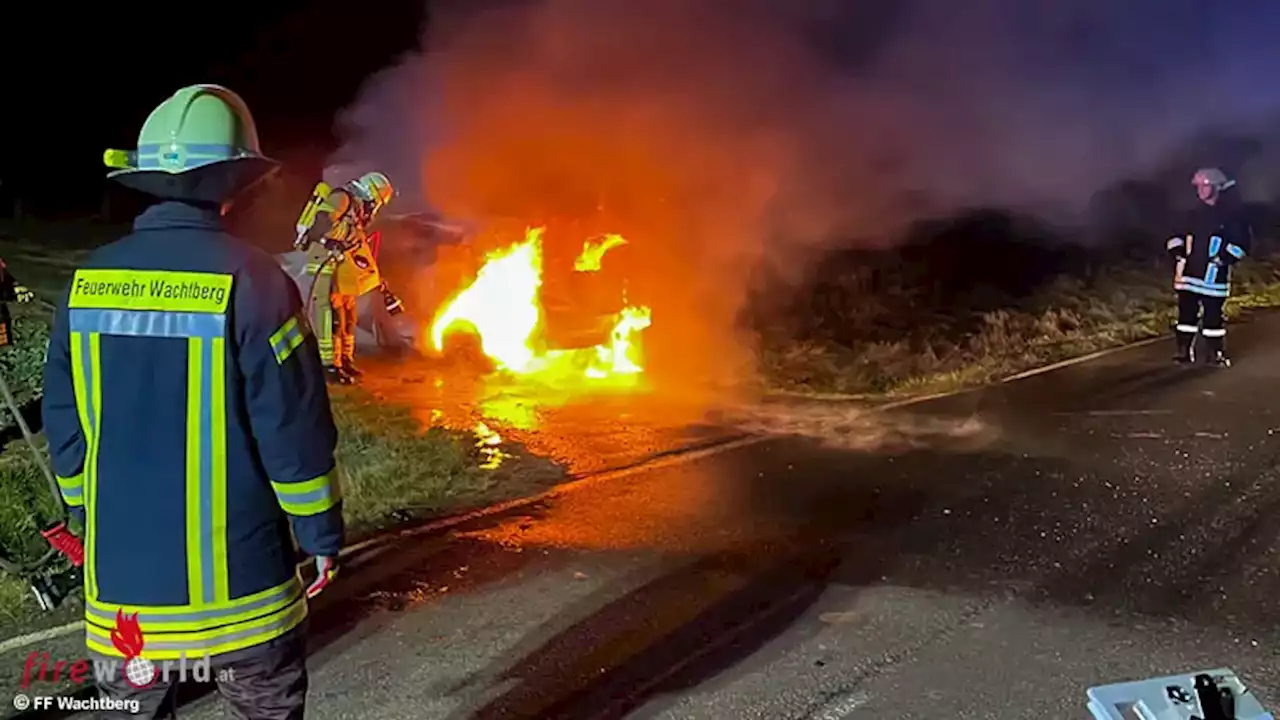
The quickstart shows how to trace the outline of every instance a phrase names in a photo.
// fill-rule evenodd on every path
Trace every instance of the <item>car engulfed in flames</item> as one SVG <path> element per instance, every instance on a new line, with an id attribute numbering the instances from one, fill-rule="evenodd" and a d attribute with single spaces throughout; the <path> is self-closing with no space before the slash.
<path id="1" fill-rule="evenodd" d="M 503 244 L 485 253 L 473 275 L 462 279 L 461 288 L 438 306 L 424 336 L 428 354 L 446 358 L 457 346 L 470 347 L 484 356 L 498 374 L 558 385 L 580 381 L 591 385 L 634 386 L 644 372 L 643 332 L 653 322 L 650 307 L 632 302 L 628 295 L 624 257 L 607 257 L 629 242 L 619 234 L 607 234 L 586 238 L 571 262 L 548 261 L 545 227 L 527 228 L 521 241 Z"/>

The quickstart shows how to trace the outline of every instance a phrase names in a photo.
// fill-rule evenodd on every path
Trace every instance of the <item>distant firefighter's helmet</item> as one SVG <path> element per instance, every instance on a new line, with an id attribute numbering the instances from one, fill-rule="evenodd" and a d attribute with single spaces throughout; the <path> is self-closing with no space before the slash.
<path id="1" fill-rule="evenodd" d="M 361 195 L 362 199 L 372 204 L 375 210 L 385 206 L 394 197 L 395 191 L 389 179 L 382 172 L 371 172 L 363 175 L 352 183 L 352 188 Z"/>
<path id="2" fill-rule="evenodd" d="M 1228 179 L 1224 172 L 1217 168 L 1202 168 L 1195 173 L 1192 179 L 1192 185 L 1198 188 L 1205 187 L 1220 191 L 1228 188 L 1234 185 L 1236 181 Z"/>

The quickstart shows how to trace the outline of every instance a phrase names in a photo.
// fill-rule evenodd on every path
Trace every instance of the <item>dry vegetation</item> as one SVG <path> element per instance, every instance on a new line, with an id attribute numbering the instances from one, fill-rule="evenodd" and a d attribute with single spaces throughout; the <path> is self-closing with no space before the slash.
<path id="1" fill-rule="evenodd" d="M 908 339 L 869 342 L 855 346 L 820 338 L 791 342 L 765 342 L 761 360 L 769 383 L 780 390 L 810 394 L 833 393 L 861 395 L 929 393 L 995 380 L 1036 366 L 1170 333 L 1174 310 L 1169 271 L 1124 269 L 1103 273 L 1091 282 L 1071 277 L 1059 277 L 1015 306 L 981 313 L 971 332 L 949 333 L 949 318 L 941 319 L 932 333 L 924 329 Z M 1228 305 L 1228 317 L 1238 318 L 1243 310 L 1280 306 L 1280 262 L 1268 257 L 1242 265 L 1233 278 L 1234 294 Z"/>

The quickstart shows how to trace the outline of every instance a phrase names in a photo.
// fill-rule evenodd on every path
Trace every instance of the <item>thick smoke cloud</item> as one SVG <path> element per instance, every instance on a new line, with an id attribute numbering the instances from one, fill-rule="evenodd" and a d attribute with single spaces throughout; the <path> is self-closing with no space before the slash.
<path id="1" fill-rule="evenodd" d="M 671 304 L 701 308 L 708 327 L 686 328 L 689 337 L 702 337 L 735 310 L 748 272 L 770 240 L 772 259 L 803 267 L 806 251 L 833 238 L 871 242 L 891 237 L 908 220 L 974 205 L 1011 207 L 1067 221 L 1080 216 L 1094 192 L 1120 179 L 1149 171 L 1190 135 L 1210 127 L 1261 123 L 1280 105 L 1280 49 L 1266 31 L 1280 21 L 1280 6 L 1261 0 L 1208 3 L 1201 0 L 1059 0 L 912 0 L 538 0 L 488 3 L 470 0 L 451 6 L 436 2 L 422 50 L 372 79 L 343 119 L 347 139 L 336 159 L 372 163 L 401 181 L 411 199 L 452 216 L 540 219 L 556 215 L 587 216 L 599 205 L 614 228 L 644 240 L 636 262 L 661 280 Z"/>

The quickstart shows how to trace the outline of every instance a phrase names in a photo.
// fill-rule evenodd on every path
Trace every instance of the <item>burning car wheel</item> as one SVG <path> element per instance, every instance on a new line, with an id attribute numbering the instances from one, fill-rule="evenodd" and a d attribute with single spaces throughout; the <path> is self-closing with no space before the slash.
<path id="1" fill-rule="evenodd" d="M 462 320 L 450 326 L 443 336 L 441 346 L 435 359 L 446 365 L 467 368 L 481 374 L 486 374 L 498 369 L 493 360 L 485 354 L 481 339 L 474 326 Z"/>

